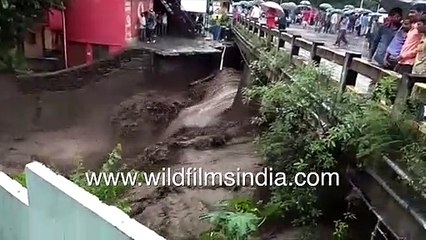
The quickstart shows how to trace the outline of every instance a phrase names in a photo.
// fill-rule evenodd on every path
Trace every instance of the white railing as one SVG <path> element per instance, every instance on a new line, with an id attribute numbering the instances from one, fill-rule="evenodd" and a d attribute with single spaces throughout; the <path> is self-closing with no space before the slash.
<path id="1" fill-rule="evenodd" d="M 25 170 L 27 185 L 27 189 L 0 171 L 0 240 L 56 240 L 60 239 L 81 240 L 166 240 L 153 231 L 139 223 L 117 208 L 103 203 L 95 196 L 87 192 L 62 176 L 58 175 L 40 163 L 34 162 L 27 165 Z"/>

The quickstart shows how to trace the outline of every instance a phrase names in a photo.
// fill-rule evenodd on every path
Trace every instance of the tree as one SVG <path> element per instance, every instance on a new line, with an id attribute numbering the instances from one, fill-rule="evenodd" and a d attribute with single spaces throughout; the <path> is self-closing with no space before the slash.
<path id="1" fill-rule="evenodd" d="M 38 21 L 40 21 L 48 9 L 55 7 L 60 9 L 63 5 L 63 0 L 0 0 L 0 69 L 8 68 L 9 69 L 14 68 L 14 58 L 21 53 L 23 40 L 28 28 L 34 25 Z"/>

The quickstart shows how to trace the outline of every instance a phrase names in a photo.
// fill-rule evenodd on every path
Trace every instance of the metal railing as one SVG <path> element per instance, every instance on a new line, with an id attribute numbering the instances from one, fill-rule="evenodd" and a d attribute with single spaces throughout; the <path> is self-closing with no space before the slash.
<path id="1" fill-rule="evenodd" d="M 399 82 L 399 86 L 397 92 L 397 98 L 393 107 L 387 109 L 394 113 L 400 111 L 403 104 L 411 93 L 411 89 L 415 82 L 426 82 L 426 77 L 417 75 L 401 75 L 392 71 L 382 69 L 361 58 L 361 54 L 352 52 L 340 53 L 327 47 L 321 42 L 316 42 L 308 41 L 300 36 L 290 34 L 284 31 L 279 31 L 275 29 L 270 29 L 263 25 L 241 17 L 238 21 L 241 25 L 253 35 L 265 40 L 271 48 L 275 47 L 279 49 L 283 49 L 286 43 L 290 43 L 290 56 L 293 63 L 299 64 L 304 61 L 299 57 L 300 48 L 310 52 L 309 60 L 320 63 L 321 59 L 325 59 L 342 66 L 342 71 L 340 75 L 340 85 L 339 87 L 341 92 L 348 90 L 354 91 L 358 73 L 368 77 L 374 82 L 378 82 L 382 77 L 389 76 L 395 77 Z M 418 208 L 417 200 L 424 204 L 425 197 L 420 194 L 415 193 L 415 201 L 405 193 L 407 186 L 402 189 L 390 189 L 387 185 L 383 178 L 374 173 L 371 178 L 395 200 L 402 209 L 406 209 L 413 219 L 417 223 L 420 228 L 426 231 L 425 214 L 422 209 Z M 388 158 L 384 158 L 383 164 L 386 165 L 386 171 L 390 171 L 401 179 L 411 179 L 408 174 L 393 161 Z M 246 50 L 245 51 L 251 54 L 260 54 L 254 46 L 250 46 L 249 42 L 238 28 L 235 32 L 236 37 L 243 41 L 238 45 Z M 397 233 L 391 234 L 397 238 Z M 274 42 L 274 38 L 279 41 Z M 381 219 L 379 222 L 385 223 Z M 380 231 L 375 234 L 380 234 Z"/>

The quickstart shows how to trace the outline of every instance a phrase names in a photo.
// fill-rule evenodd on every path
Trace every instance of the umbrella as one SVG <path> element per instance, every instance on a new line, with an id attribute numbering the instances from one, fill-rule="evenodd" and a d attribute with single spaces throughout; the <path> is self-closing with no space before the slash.
<path id="1" fill-rule="evenodd" d="M 358 8 L 357 9 L 356 7 L 355 12 L 364 14 L 365 13 L 371 13 L 372 11 L 368 9 Z"/>
<path id="2" fill-rule="evenodd" d="M 251 3 L 247 1 L 241 1 L 236 3 L 240 6 L 251 6 Z"/>
<path id="3" fill-rule="evenodd" d="M 268 1 L 269 2 L 265 2 L 261 4 L 262 10 L 263 8 L 266 12 L 269 9 L 273 9 L 277 10 L 279 16 L 283 14 L 284 12 L 283 8 L 277 3 L 276 2 Z"/>
<path id="4" fill-rule="evenodd" d="M 354 9 L 356 8 L 352 5 L 345 5 L 344 8 L 347 9 Z"/>
<path id="5" fill-rule="evenodd" d="M 297 9 L 311 9 L 311 7 L 309 6 L 303 5 L 299 5 L 298 4 Z"/>
<path id="6" fill-rule="evenodd" d="M 293 2 L 285 2 L 287 3 L 282 3 L 280 6 L 284 9 L 289 10 L 291 11 L 296 9 L 297 7 L 297 5 Z"/>
<path id="7" fill-rule="evenodd" d="M 369 16 L 374 17 L 380 17 L 383 15 L 379 13 L 370 13 Z"/>
<path id="8" fill-rule="evenodd" d="M 353 10 L 348 10 L 343 12 L 345 13 L 343 14 L 349 15 L 355 13 L 355 11 Z"/>
<path id="9" fill-rule="evenodd" d="M 323 3 L 319 5 L 319 8 L 326 10 L 332 8 L 333 8 L 331 4 L 327 3 Z"/>
<path id="10" fill-rule="evenodd" d="M 311 5 L 310 1 L 302 1 L 301 0 L 300 5 L 310 6 Z"/>
<path id="11" fill-rule="evenodd" d="M 411 6 L 413 2 L 417 2 L 419 1 L 407 0 L 383 0 L 381 1 L 381 5 L 385 10 L 389 11 L 394 8 L 401 8 L 403 11 L 403 15 L 407 14 L 409 9 Z"/>
<path id="12" fill-rule="evenodd" d="M 334 14 L 337 13 L 338 14 L 342 14 L 345 12 L 343 10 L 339 9 L 335 9 L 330 13 Z"/>
<path id="13" fill-rule="evenodd" d="M 378 11 L 378 13 L 387 13 L 387 10 L 383 9 L 385 8 L 380 8 Z"/>

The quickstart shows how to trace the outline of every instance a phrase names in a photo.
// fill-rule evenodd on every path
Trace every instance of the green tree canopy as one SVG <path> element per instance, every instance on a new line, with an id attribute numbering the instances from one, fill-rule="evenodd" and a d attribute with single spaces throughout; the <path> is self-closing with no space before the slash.
<path id="1" fill-rule="evenodd" d="M 10 50 L 15 48 L 20 45 L 28 28 L 29 28 L 36 22 L 41 20 L 47 10 L 53 7 L 63 7 L 63 0 L 0 0 L 0 66 L 2 63 L 7 65 L 10 57 Z"/>

